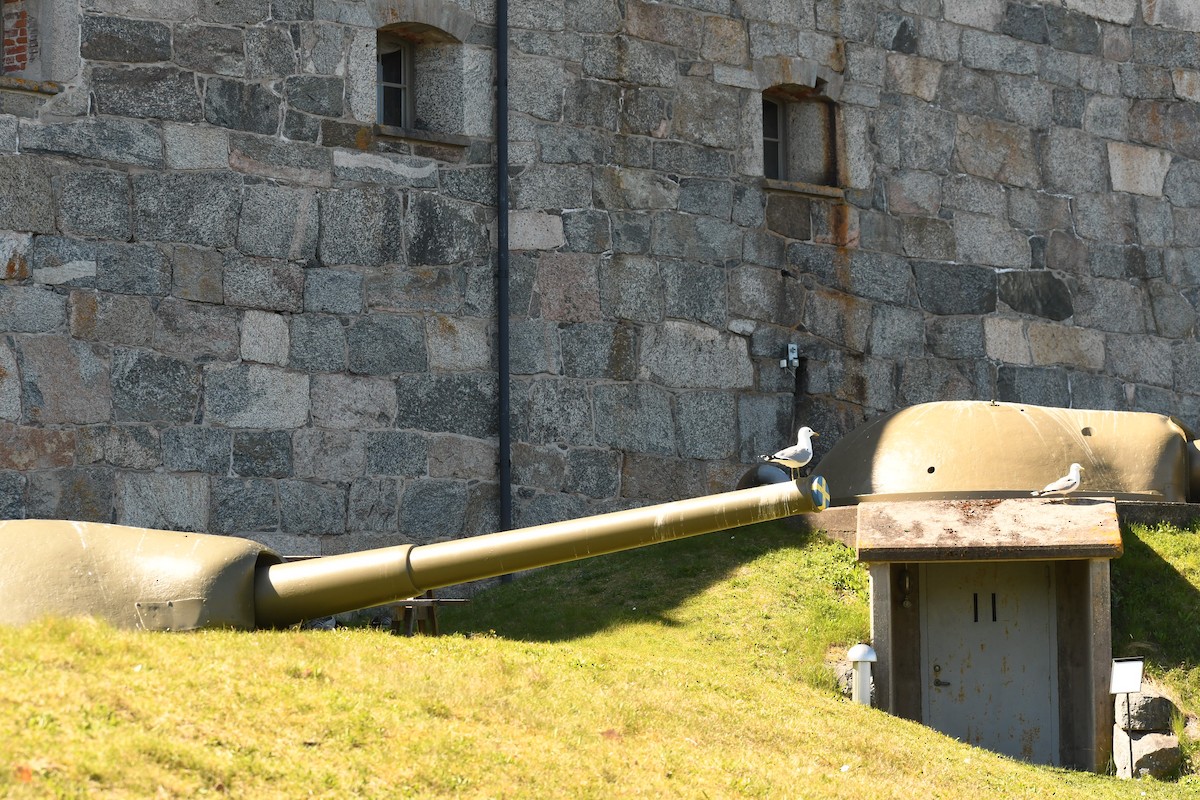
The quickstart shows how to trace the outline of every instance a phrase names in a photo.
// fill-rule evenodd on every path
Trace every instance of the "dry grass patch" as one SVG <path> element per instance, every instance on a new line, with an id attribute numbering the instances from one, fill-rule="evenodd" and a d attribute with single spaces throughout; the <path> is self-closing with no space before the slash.
<path id="1" fill-rule="evenodd" d="M 763 526 L 542 571 L 482 595 L 443 621 L 459 632 L 438 638 L 401 638 L 366 629 L 240 633 L 214 630 L 182 635 L 123 632 L 85 621 L 50 621 L 23 628 L 0 628 L 0 794 L 9 797 L 560 797 L 766 797 L 791 798 L 1128 797 L 1131 785 L 1111 779 L 1030 766 L 960 744 L 923 727 L 848 702 L 836 694 L 823 663 L 827 652 L 865 637 L 866 601 L 862 569 L 836 545 L 803 539 L 777 526 Z M 1200 784 L 1140 782 L 1136 789 L 1158 799 L 1192 796 Z"/>

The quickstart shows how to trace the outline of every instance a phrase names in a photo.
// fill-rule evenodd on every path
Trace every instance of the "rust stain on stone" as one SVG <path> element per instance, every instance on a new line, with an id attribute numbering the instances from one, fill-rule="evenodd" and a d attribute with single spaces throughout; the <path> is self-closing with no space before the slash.
<path id="1" fill-rule="evenodd" d="M 835 245 L 841 248 L 854 248 L 859 246 L 859 235 L 852 225 L 852 210 L 845 202 L 831 205 L 829 219 L 831 236 Z"/>
<path id="2" fill-rule="evenodd" d="M 1146 116 L 1146 120 L 1154 131 L 1161 130 L 1162 124 L 1162 109 L 1160 105 L 1155 103 L 1145 105 L 1144 112 Z"/>
<path id="3" fill-rule="evenodd" d="M 98 315 L 98 305 L 96 297 L 93 295 L 76 292 L 71 295 L 70 314 L 70 322 L 71 332 L 74 337 L 84 339 L 94 338 Z"/>
<path id="4" fill-rule="evenodd" d="M 51 81 L 38 81 L 12 76 L 0 76 L 0 89 L 7 89 L 44 94 L 59 94 L 62 90 L 64 85 Z"/>
<path id="5" fill-rule="evenodd" d="M 71 467 L 74 462 L 75 436 L 73 431 L 39 429 L 0 423 L 0 468 L 20 470 L 40 468 Z"/>
<path id="6" fill-rule="evenodd" d="M 15 254 L 6 263 L 4 269 L 4 280 L 22 280 L 30 277 L 30 273 L 27 261 L 23 255 L 19 254 Z"/>

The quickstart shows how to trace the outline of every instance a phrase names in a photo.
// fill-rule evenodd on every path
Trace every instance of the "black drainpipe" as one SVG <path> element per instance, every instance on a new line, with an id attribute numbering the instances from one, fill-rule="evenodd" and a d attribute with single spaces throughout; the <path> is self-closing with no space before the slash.
<path id="1" fill-rule="evenodd" d="M 500 530 L 512 529 L 511 436 L 510 418 L 509 291 L 509 230 L 508 127 L 508 0 L 497 0 L 495 10 L 496 46 L 496 152 L 497 260 L 498 384 L 499 471 L 500 493 Z M 505 581 L 512 576 L 504 576 Z"/>

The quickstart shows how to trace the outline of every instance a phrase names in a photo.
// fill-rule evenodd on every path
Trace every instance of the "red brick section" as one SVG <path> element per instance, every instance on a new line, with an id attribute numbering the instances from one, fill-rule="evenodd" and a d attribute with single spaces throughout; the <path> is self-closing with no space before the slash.
<path id="1" fill-rule="evenodd" d="M 0 37 L 2 37 L 2 62 L 0 62 L 0 74 L 25 70 L 37 55 L 37 44 L 36 25 L 32 24 L 27 9 L 26 0 L 0 0 Z"/>

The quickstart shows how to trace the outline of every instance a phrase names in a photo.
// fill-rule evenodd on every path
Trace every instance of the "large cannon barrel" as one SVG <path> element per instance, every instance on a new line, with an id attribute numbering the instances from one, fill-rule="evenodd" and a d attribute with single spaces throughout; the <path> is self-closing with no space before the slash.
<path id="1" fill-rule="evenodd" d="M 544 525 L 422 545 L 402 545 L 340 555 L 289 561 L 255 541 L 234 537 L 164 531 L 109 524 L 50 520 L 15 520 L 0 522 L 0 623 L 22 624 L 44 616 L 95 616 L 121 627 L 166 630 L 224 627 L 247 629 L 280 626 L 412 597 L 426 590 L 825 509 L 829 494 L 823 478 L 795 479 L 719 494 Z"/>
<path id="2" fill-rule="evenodd" d="M 819 477 L 810 486 L 791 481 L 543 525 L 418 546 L 400 546 L 324 558 L 273 564 L 257 571 L 255 585 L 256 624 L 266 627 L 286 625 L 296 621 L 384 603 L 441 587 L 604 554 L 824 509 L 828 493 Z"/>

